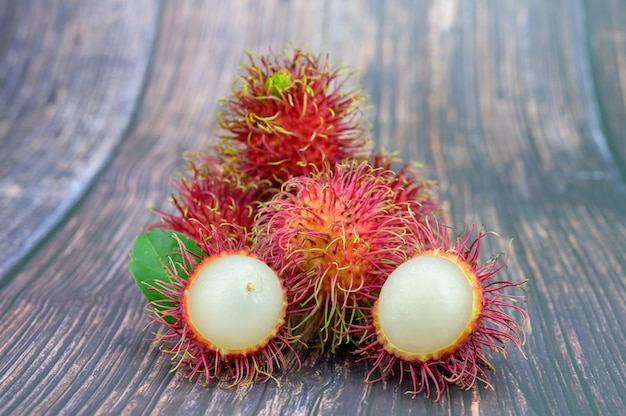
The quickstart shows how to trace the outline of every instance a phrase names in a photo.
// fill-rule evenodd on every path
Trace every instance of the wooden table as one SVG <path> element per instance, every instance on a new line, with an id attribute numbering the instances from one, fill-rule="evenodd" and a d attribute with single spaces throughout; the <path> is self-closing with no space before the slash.
<path id="1" fill-rule="evenodd" d="M 0 346 L 0 414 L 354 414 L 617 415 L 626 408 L 626 8 L 620 0 L 525 0 L 338 2 L 297 0 L 198 2 L 140 0 L 91 2 L 75 0 L 48 2 L 21 0 L 0 2 L 0 274 L 0 311 L 3 325 Z M 486 254 L 494 254 L 514 238 L 507 277 L 528 280 L 528 308 L 532 324 L 524 350 L 527 358 L 512 350 L 509 359 L 495 357 L 494 390 L 449 388 L 439 402 L 402 394 L 410 385 L 391 382 L 367 385 L 362 382 L 368 366 L 347 356 L 308 354 L 300 371 L 283 374 L 276 383 L 229 390 L 189 382 L 181 372 L 170 372 L 168 358 L 146 341 L 144 301 L 126 267 L 132 241 L 155 216 L 146 207 L 167 208 L 173 185 L 166 179 L 183 166 L 180 154 L 213 143 L 219 98 L 228 94 L 245 49 L 262 53 L 282 51 L 291 41 L 359 70 L 352 82 L 364 85 L 370 97 L 372 132 L 377 147 L 401 150 L 403 157 L 423 163 L 425 175 L 438 181 L 454 227 L 475 222 L 499 233 L 502 239 L 491 239 Z"/>

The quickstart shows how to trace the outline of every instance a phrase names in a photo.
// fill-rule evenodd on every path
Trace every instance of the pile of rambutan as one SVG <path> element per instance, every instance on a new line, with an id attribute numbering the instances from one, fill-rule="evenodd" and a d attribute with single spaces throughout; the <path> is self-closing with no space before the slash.
<path id="1" fill-rule="evenodd" d="M 236 79 L 231 95 L 221 101 L 218 143 L 185 156 L 189 169 L 176 180 L 172 211 L 154 210 L 160 218 L 134 241 L 129 268 L 139 288 L 149 301 L 146 311 L 160 329 L 153 338 L 172 357 L 173 369 L 186 366 L 190 378 L 199 373 L 207 384 L 213 379 L 231 386 L 276 379 L 277 372 L 300 366 L 299 354 L 305 349 L 351 350 L 357 360 L 369 362 L 368 383 L 388 378 L 409 379 L 413 397 L 422 392 L 440 397 L 448 383 L 468 389 L 480 381 L 489 386 L 490 353 L 506 354 L 503 346 L 508 340 L 521 350 L 527 313 L 517 304 L 525 297 L 511 292 L 523 285 L 497 277 L 506 264 L 506 254 L 481 263 L 480 243 L 489 233 L 467 225 L 461 236 L 451 240 L 435 181 L 423 179 L 419 164 L 408 162 L 394 170 L 397 160 L 393 154 L 373 152 L 361 107 L 366 100 L 361 89 L 347 89 L 348 72 L 309 52 L 292 48 L 279 55 L 248 55 L 241 75 Z"/>

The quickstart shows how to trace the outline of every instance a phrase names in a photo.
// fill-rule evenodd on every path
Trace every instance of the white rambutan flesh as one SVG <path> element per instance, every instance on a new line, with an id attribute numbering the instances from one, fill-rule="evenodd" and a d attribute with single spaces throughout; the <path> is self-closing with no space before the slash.
<path id="1" fill-rule="evenodd" d="M 475 274 L 467 268 L 467 264 L 446 253 L 432 252 L 428 254 L 419 255 L 403 263 L 389 275 L 381 290 L 380 295 L 375 307 L 375 323 L 381 342 L 389 352 L 408 360 L 414 359 L 425 360 L 438 357 L 455 351 L 471 332 L 480 312 L 482 295 Z"/>
<path id="2" fill-rule="evenodd" d="M 257 258 L 240 254 L 232 254 L 212 259 L 199 265 L 198 271 L 194 273 L 185 291 L 185 310 L 187 319 L 195 334 L 209 345 L 223 353 L 244 353 L 256 350 L 262 347 L 275 335 L 284 321 L 285 305 L 285 294 L 279 278 L 271 268 Z"/>

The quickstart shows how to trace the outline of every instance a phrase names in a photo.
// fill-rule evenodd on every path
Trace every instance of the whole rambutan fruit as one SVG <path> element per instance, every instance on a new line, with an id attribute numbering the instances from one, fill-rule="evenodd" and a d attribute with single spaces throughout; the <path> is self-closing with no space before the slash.
<path id="1" fill-rule="evenodd" d="M 177 263 L 164 261 L 167 272 L 167 279 L 151 281 L 147 289 L 158 292 L 158 299 L 151 301 L 148 310 L 153 321 L 167 329 L 164 333 L 156 334 L 155 340 L 161 344 L 161 351 L 172 354 L 173 371 L 181 366 L 189 367 L 189 379 L 201 373 L 207 385 L 213 378 L 225 383 L 229 387 L 274 379 L 277 370 L 287 366 L 286 352 L 294 353 L 291 344 L 294 340 L 285 326 L 287 299 L 282 280 L 270 267 L 248 248 L 244 238 L 232 238 L 215 229 L 201 241 L 201 257 L 191 251 L 178 239 L 179 252 L 174 253 L 181 260 Z"/>
<path id="2" fill-rule="evenodd" d="M 423 178 L 420 164 L 414 161 L 404 162 L 399 169 L 393 170 L 393 164 L 401 162 L 395 153 L 388 153 L 384 150 L 371 156 L 369 159 L 371 165 L 376 168 L 381 168 L 389 173 L 391 181 L 389 185 L 394 190 L 396 203 L 408 203 L 410 208 L 414 214 L 415 218 L 419 224 L 425 225 L 429 222 L 438 221 L 445 221 L 441 202 L 437 195 L 437 185 L 436 181 Z"/>
<path id="3" fill-rule="evenodd" d="M 276 190 L 271 189 L 268 181 L 258 180 L 253 181 L 232 169 L 217 155 L 207 152 L 203 153 L 188 153 L 186 157 L 190 174 L 184 174 L 174 184 L 177 194 L 170 199 L 178 212 L 172 213 L 161 210 L 153 210 L 160 216 L 161 222 L 152 224 L 149 228 L 160 228 L 180 232 L 198 242 L 202 241 L 210 232 L 211 227 L 221 228 L 223 232 L 233 235 L 246 234 L 252 227 L 254 217 L 261 201 L 268 199 Z"/>
<path id="4" fill-rule="evenodd" d="M 223 109 L 219 116 L 219 124 L 223 131 L 223 139 L 217 148 L 219 153 L 229 158 L 236 170 L 252 178 L 256 177 L 269 180 L 275 185 L 279 185 L 292 176 L 300 176 L 347 159 L 367 156 L 371 151 L 359 105 L 365 98 L 359 89 L 346 89 L 345 85 L 349 76 L 344 69 L 330 66 L 328 62 L 306 50 L 295 49 L 279 55 L 258 56 L 248 53 L 249 62 L 244 67 L 244 74 L 235 81 L 232 95 L 222 100 Z"/>
<path id="5" fill-rule="evenodd" d="M 507 259 L 502 260 L 497 256 L 483 264 L 479 264 L 480 241 L 488 234 L 481 229 L 476 237 L 473 228 L 449 245 L 445 227 L 441 227 L 435 232 L 429 227 L 423 227 L 423 234 L 420 240 L 428 249 L 421 251 L 414 257 L 398 266 L 387 278 L 374 305 L 369 311 L 366 325 L 357 324 L 352 328 L 361 340 L 360 355 L 373 366 L 367 377 L 367 382 L 375 382 L 398 373 L 400 382 L 407 374 L 411 381 L 413 397 L 424 391 L 428 397 L 434 387 L 437 401 L 449 382 L 467 390 L 480 380 L 489 386 L 486 370 L 492 368 L 488 352 L 499 352 L 505 356 L 504 343 L 510 340 L 520 351 L 525 339 L 523 326 L 528 317 L 527 313 L 515 303 L 525 296 L 508 294 L 508 289 L 520 287 L 524 282 L 516 283 L 496 278 L 496 274 L 504 268 Z"/>
<path id="6" fill-rule="evenodd" d="M 415 235 L 409 231 L 407 218 L 410 213 L 407 203 L 396 202 L 396 193 L 392 187 L 393 174 L 382 168 L 375 168 L 366 162 L 348 161 L 306 176 L 295 177 L 284 183 L 283 190 L 262 206 L 257 217 L 254 232 L 257 238 L 256 249 L 283 277 L 288 291 L 293 330 L 306 342 L 316 342 L 320 345 L 329 344 L 332 351 L 351 340 L 346 331 L 363 316 L 363 307 L 371 306 L 384 280 L 397 266 L 410 258 L 414 252 L 406 249 L 416 246 Z"/>

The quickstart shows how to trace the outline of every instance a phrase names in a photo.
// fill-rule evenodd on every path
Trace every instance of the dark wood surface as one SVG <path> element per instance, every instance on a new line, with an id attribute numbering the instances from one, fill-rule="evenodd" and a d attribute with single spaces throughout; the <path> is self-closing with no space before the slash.
<path id="1" fill-rule="evenodd" d="M 621 0 L 342 1 L 100 1 L 59 0 L 54 2 L 0 1 L 0 306 L 2 322 L 0 349 L 0 414 L 354 414 L 617 415 L 626 409 L 626 9 Z M 347 356 L 307 355 L 300 371 L 280 375 L 280 387 L 273 383 L 231 390 L 189 382 L 180 372 L 170 372 L 168 358 L 146 341 L 144 301 L 126 267 L 132 240 L 154 216 L 146 207 L 169 208 L 167 199 L 173 188 L 166 178 L 182 167 L 181 152 L 199 149 L 213 141 L 219 98 L 228 94 L 245 49 L 263 53 L 282 50 L 292 41 L 359 70 L 352 83 L 365 85 L 372 107 L 368 113 L 377 147 L 401 150 L 404 158 L 422 162 L 426 176 L 438 180 L 454 226 L 475 222 L 498 232 L 502 238 L 488 243 L 492 255 L 514 238 L 512 257 L 506 272 L 511 279 L 529 278 L 527 308 L 532 319 L 524 358 L 517 352 L 495 360 L 494 389 L 465 391 L 450 387 L 439 401 L 402 394 L 409 387 L 392 382 L 367 385 L 362 382 L 368 367 Z"/>

